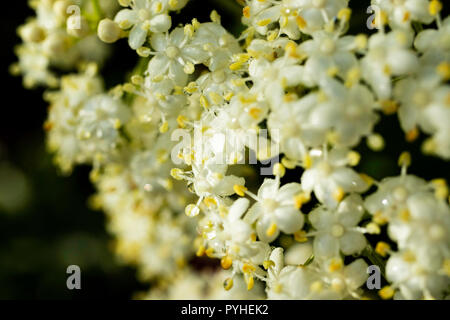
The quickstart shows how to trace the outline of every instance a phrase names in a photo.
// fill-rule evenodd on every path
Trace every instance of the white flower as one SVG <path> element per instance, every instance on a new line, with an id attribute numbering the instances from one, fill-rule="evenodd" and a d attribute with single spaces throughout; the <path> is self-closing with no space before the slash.
<path id="1" fill-rule="evenodd" d="M 324 154 L 321 150 L 316 150 L 312 153 L 317 156 L 312 157 L 312 166 L 306 169 L 301 178 L 302 187 L 307 192 L 313 191 L 318 200 L 330 208 L 337 206 L 347 192 L 363 192 L 367 190 L 369 186 L 355 171 L 350 168 L 346 167 L 352 154 L 344 149 L 334 149 Z M 306 162 L 311 161 L 308 155 Z"/>
<path id="2" fill-rule="evenodd" d="M 433 21 L 433 17 L 429 12 L 429 1 L 425 0 L 393 0 L 395 1 L 387 0 L 372 0 L 372 4 L 377 6 L 386 13 L 388 14 L 388 20 L 391 27 L 396 28 L 409 28 L 412 21 L 420 22 L 425 24 L 429 24 Z"/>
<path id="3" fill-rule="evenodd" d="M 296 206 L 294 197 L 302 192 L 301 184 L 295 183 L 291 183 L 281 186 L 278 179 L 265 179 L 258 192 L 256 198 L 257 202 L 251 207 L 248 214 L 244 219 L 250 223 L 257 222 L 256 227 L 257 234 L 260 239 L 265 242 L 270 242 L 277 238 L 280 232 L 291 234 L 301 229 L 303 225 L 304 221 L 303 215 Z"/>
<path id="4" fill-rule="evenodd" d="M 124 29 L 131 29 L 128 39 L 130 47 L 135 50 L 141 47 L 145 42 L 149 32 L 156 33 L 160 33 L 168 31 L 171 26 L 171 19 L 167 12 L 167 7 L 163 5 L 163 3 L 159 1 L 147 0 L 132 0 L 130 4 L 131 9 L 123 9 L 117 13 L 114 19 L 119 26 Z"/>
<path id="5" fill-rule="evenodd" d="M 337 257 L 340 251 L 346 255 L 350 255 L 360 253 L 366 245 L 366 240 L 363 234 L 357 227 L 364 213 L 363 201 L 359 195 L 350 195 L 341 202 L 335 210 L 332 210 L 320 207 L 312 211 L 308 217 L 312 225 L 316 230 L 314 240 L 314 255 L 321 257 Z"/>
<path id="6" fill-rule="evenodd" d="M 152 48 L 157 52 L 149 63 L 147 71 L 151 79 L 157 79 L 166 74 L 172 80 L 178 85 L 183 86 L 187 83 L 188 74 L 194 73 L 194 65 L 204 62 L 208 57 L 208 53 L 202 49 L 202 45 L 192 43 L 192 36 L 185 32 L 184 28 L 176 28 L 169 35 L 165 34 L 153 34 L 150 40 Z"/>

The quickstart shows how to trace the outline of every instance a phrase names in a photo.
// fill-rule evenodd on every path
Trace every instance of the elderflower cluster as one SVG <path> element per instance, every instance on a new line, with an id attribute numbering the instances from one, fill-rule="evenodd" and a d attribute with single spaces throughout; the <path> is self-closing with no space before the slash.
<path id="1" fill-rule="evenodd" d="M 190 299 L 362 299 L 371 295 L 366 285 L 369 265 L 377 264 L 389 284 L 378 291 L 382 299 L 441 299 L 450 294 L 450 210 L 447 184 L 443 178 L 427 181 L 406 172 L 411 161 L 407 151 L 399 156 L 400 175 L 377 181 L 356 168 L 363 156 L 355 150 L 364 140 L 373 151 L 383 150 L 384 140 L 373 128 L 389 114 L 397 114 L 407 142 L 416 140 L 421 133 L 427 135 L 422 150 L 444 160 L 450 160 L 450 17 L 442 17 L 443 4 L 437 0 L 372 0 L 378 9 L 371 25 L 377 29 L 373 34 L 346 35 L 352 14 L 348 0 L 241 0 L 243 32 L 237 39 L 221 25 L 220 15 L 213 10 L 207 23 L 194 18 L 185 25 L 172 25 L 171 13 L 180 11 L 188 0 L 127 0 L 111 1 L 34 0 L 30 2 L 37 15 L 18 29 L 23 42 L 16 50 L 20 61 L 11 69 L 23 75 L 26 86 L 45 85 L 53 88 L 44 95 L 50 106 L 45 128 L 48 146 L 59 168 L 68 174 L 76 164 L 92 164 L 90 179 L 98 189 L 90 204 L 106 212 L 108 231 L 114 235 L 114 251 L 123 262 L 136 265 L 140 280 L 155 283 L 150 292 L 139 294 L 139 298 Z M 114 42 L 126 40 L 139 61 L 131 76 L 113 88 L 105 88 L 101 67 Z M 80 8 L 79 28 L 69 29 L 67 9 L 71 4 Z M 211 263 L 211 270 L 202 270 L 200 263 Z"/>

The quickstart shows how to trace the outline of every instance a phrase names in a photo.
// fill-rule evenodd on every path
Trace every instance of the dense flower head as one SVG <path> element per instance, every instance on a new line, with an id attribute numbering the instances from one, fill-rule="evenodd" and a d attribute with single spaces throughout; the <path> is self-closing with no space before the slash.
<path id="1" fill-rule="evenodd" d="M 400 175 L 376 181 L 357 167 L 364 153 L 356 151 L 364 140 L 375 152 L 383 148 L 383 138 L 373 130 L 388 115 L 397 113 L 399 125 L 410 143 L 425 133 L 423 152 L 448 160 L 450 156 L 450 18 L 441 17 L 442 3 L 436 0 L 372 0 L 376 15 L 370 26 L 378 29 L 370 34 L 347 35 L 351 13 L 348 0 L 241 0 L 243 32 L 238 39 L 222 26 L 219 14 L 213 10 L 208 23 L 194 18 L 184 25 L 172 25 L 171 13 L 183 9 L 188 0 L 31 1 L 38 15 L 18 29 L 23 42 L 16 50 L 20 60 L 11 70 L 23 75 L 25 86 L 45 85 L 52 88 L 45 96 L 50 105 L 46 128 L 48 145 L 57 165 L 67 174 L 77 164 L 89 164 L 93 167 L 90 178 L 98 190 L 91 203 L 108 214 L 108 229 L 115 237 L 114 252 L 126 262 L 137 265 L 141 281 L 163 280 L 142 298 L 198 298 L 342 299 L 365 298 L 368 264 L 379 264 L 389 285 L 378 292 L 383 299 L 443 298 L 449 294 L 450 258 L 450 213 L 448 188 L 444 179 L 425 180 L 407 172 L 411 159 L 407 151 L 399 156 Z M 100 68 L 117 41 L 126 40 L 140 62 L 123 84 L 105 90 Z M 189 262 L 204 258 L 217 259 L 224 271 L 209 274 L 196 270 Z M 74 30 L 66 26 L 68 5 L 81 7 L 80 26 Z M 266 177 L 259 177 L 258 169 L 272 160 Z"/>

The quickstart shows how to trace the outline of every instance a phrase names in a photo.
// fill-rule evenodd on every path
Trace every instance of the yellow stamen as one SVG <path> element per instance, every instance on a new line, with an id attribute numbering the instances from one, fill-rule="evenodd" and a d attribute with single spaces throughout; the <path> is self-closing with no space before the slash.
<path id="1" fill-rule="evenodd" d="M 233 280 L 232 278 L 228 278 L 224 281 L 223 285 L 225 290 L 228 291 L 233 287 Z"/>
<path id="2" fill-rule="evenodd" d="M 221 265 L 223 269 L 228 270 L 232 265 L 232 259 L 228 256 L 226 256 L 221 259 Z"/>
<path id="3" fill-rule="evenodd" d="M 245 193 L 248 189 L 245 186 L 241 185 L 237 185 L 237 184 L 233 186 L 233 189 L 235 193 L 242 197 L 246 196 L 245 195 Z"/>
<path id="4" fill-rule="evenodd" d="M 432 0 L 429 4 L 429 13 L 433 16 L 434 16 L 441 12 L 443 6 L 441 2 L 437 0 Z"/>
<path id="5" fill-rule="evenodd" d="M 266 235 L 269 237 L 273 236 L 277 230 L 277 225 L 274 223 L 272 223 L 268 229 L 266 231 Z"/>
<path id="6" fill-rule="evenodd" d="M 333 197 L 337 202 L 341 202 L 344 197 L 345 193 L 345 192 L 342 187 L 339 187 L 335 189 L 332 196 L 333 196 Z"/>
<path id="7" fill-rule="evenodd" d="M 381 241 L 379 242 L 378 242 L 376 246 L 375 251 L 377 253 L 383 257 L 386 257 L 389 252 L 391 249 L 391 248 L 388 243 Z"/>
<path id="8" fill-rule="evenodd" d="M 306 236 L 306 232 L 302 230 L 300 230 L 294 233 L 294 237 L 295 241 L 300 242 L 300 243 L 308 241 L 307 237 Z"/>
<path id="9" fill-rule="evenodd" d="M 385 300 L 390 299 L 394 296 L 395 292 L 393 288 L 389 286 L 386 286 L 382 288 L 378 293 L 379 294 L 381 298 Z"/>

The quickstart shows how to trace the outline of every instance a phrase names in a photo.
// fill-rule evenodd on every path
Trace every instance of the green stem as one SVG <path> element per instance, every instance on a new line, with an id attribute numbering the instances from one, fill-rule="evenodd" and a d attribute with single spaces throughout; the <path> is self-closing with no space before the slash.
<path id="1" fill-rule="evenodd" d="M 91 0 L 92 8 L 93 6 L 94 14 L 95 16 L 97 21 L 99 21 L 101 20 L 103 15 L 102 10 L 99 3 L 99 0 Z"/>
<path id="2" fill-rule="evenodd" d="M 363 249 L 362 255 L 368 258 L 372 264 L 378 266 L 383 277 L 383 278 L 387 280 L 385 273 L 385 270 L 386 264 L 382 257 L 375 252 L 373 248 L 369 243 L 364 250 Z"/>

